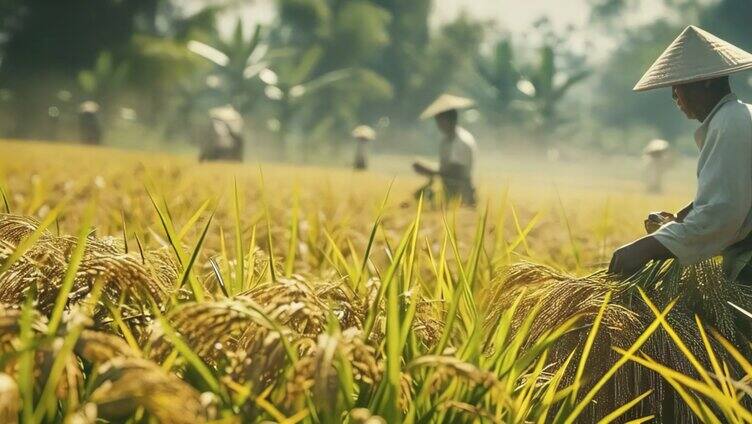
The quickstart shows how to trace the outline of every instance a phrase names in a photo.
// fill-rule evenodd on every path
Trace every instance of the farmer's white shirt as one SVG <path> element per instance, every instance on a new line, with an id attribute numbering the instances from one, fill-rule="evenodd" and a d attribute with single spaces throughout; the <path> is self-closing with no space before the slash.
<path id="1" fill-rule="evenodd" d="M 475 139 L 470 132 L 461 127 L 457 126 L 453 136 L 445 137 L 442 142 L 440 150 L 440 166 L 443 167 L 451 164 L 463 166 L 469 174 L 472 170 L 475 159 L 477 148 Z"/>
<path id="2" fill-rule="evenodd" d="M 361 162 L 365 163 L 367 159 L 367 147 L 368 141 L 360 140 L 356 140 L 356 147 L 355 158 L 356 162 Z"/>
<path id="3" fill-rule="evenodd" d="M 700 151 L 697 169 L 698 187 L 691 210 L 682 223 L 674 222 L 665 225 L 654 234 L 655 238 L 676 256 L 682 265 L 689 265 L 721 254 L 723 250 L 748 236 L 752 230 L 752 106 L 740 102 L 734 94 L 729 94 L 718 103 L 695 133 L 695 139 Z"/>

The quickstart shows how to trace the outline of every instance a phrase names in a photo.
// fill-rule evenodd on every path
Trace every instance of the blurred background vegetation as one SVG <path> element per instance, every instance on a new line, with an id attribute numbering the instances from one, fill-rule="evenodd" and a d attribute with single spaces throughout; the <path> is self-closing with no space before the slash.
<path id="1" fill-rule="evenodd" d="M 633 94 L 630 90 L 645 69 L 687 24 L 698 25 L 746 49 L 752 51 L 752 34 L 749 30 L 752 4 L 749 0 L 590 0 L 588 25 L 562 29 L 543 16 L 523 33 L 507 31 L 501 24 L 462 13 L 438 25 L 430 18 L 443 0 L 272 0 L 274 18 L 262 24 L 238 12 L 248 1 L 114 0 L 0 0 L 0 137 L 76 141 L 78 104 L 89 99 L 100 104 L 106 144 L 135 148 L 189 151 L 198 143 L 196 125 L 204 121 L 208 108 L 231 104 L 246 118 L 247 156 L 309 163 L 335 157 L 350 142 L 349 131 L 361 122 L 376 127 L 380 135 L 377 152 L 422 153 L 432 147 L 430 126 L 416 124 L 418 113 L 440 93 L 447 91 L 475 98 L 479 107 L 465 116 L 466 124 L 477 134 L 483 149 L 588 150 L 637 154 L 650 138 L 667 138 L 688 154 L 692 152 L 691 125 L 677 112 L 667 91 Z M 752 95 L 752 79 L 743 74 L 732 83 L 744 99 Z M 634 10 L 647 7 L 660 11 L 638 22 L 625 18 Z M 585 48 L 575 49 L 573 39 L 585 40 Z"/>

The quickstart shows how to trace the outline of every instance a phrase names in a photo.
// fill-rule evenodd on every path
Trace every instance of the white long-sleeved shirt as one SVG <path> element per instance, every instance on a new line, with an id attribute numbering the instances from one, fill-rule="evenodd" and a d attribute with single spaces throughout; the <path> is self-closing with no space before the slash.
<path id="1" fill-rule="evenodd" d="M 457 126 L 454 134 L 443 139 L 440 149 L 440 168 L 444 168 L 450 165 L 461 165 L 469 178 L 471 176 L 477 153 L 477 147 L 475 139 L 471 133 L 462 127 Z"/>
<path id="2" fill-rule="evenodd" d="M 654 237 L 677 257 L 681 264 L 688 265 L 722 254 L 725 249 L 747 237 L 752 231 L 752 106 L 740 102 L 735 95 L 729 94 L 718 103 L 695 133 L 695 139 L 700 151 L 697 169 L 698 185 L 692 209 L 681 223 L 673 222 L 665 225 L 655 233 Z"/>

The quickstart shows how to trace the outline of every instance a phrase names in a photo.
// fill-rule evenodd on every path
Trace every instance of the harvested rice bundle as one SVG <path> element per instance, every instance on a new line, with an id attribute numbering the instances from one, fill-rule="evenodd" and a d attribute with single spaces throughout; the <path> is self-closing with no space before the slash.
<path id="1" fill-rule="evenodd" d="M 97 375 L 89 401 L 96 404 L 98 417 L 107 420 L 120 422 L 134 415 L 138 407 L 142 407 L 159 422 L 177 424 L 201 423 L 207 420 L 206 412 L 201 402 L 200 393 L 174 375 L 168 374 L 153 362 L 143 359 L 117 357 L 99 366 Z"/>
<path id="2" fill-rule="evenodd" d="M 520 297 L 520 302 L 513 318 L 513 330 L 519 327 L 532 310 L 537 308 L 539 312 L 529 332 L 528 343 L 534 341 L 572 317 L 579 316 L 584 326 L 565 335 L 554 344 L 549 355 L 553 363 L 561 365 L 571 352 L 576 352 L 574 360 L 578 361 L 593 322 L 608 292 L 614 294 L 603 315 L 600 329 L 595 339 L 584 377 L 586 383 L 581 392 L 586 392 L 621 356 L 611 348 L 628 349 L 656 317 L 637 293 L 637 287 L 647 288 L 659 308 L 679 297 L 679 301 L 666 319 L 690 351 L 708 367 L 711 365 L 693 315 L 698 314 L 709 326 L 726 327 L 733 335 L 737 329 L 728 328 L 730 309 L 716 307 L 722 302 L 733 299 L 740 301 L 748 298 L 747 290 L 725 281 L 720 268 L 705 264 L 686 269 L 672 267 L 655 269 L 627 282 L 616 282 L 602 271 L 583 278 L 576 278 L 540 265 L 523 263 L 509 268 L 489 296 L 486 326 L 491 329 L 500 317 Z M 618 371 L 598 393 L 593 404 L 582 417 L 585 422 L 596 421 L 619 406 L 624 399 L 631 399 L 652 389 L 653 393 L 627 415 L 634 418 L 652 413 L 686 422 L 693 422 L 693 415 L 684 402 L 676 402 L 673 391 L 664 380 L 654 373 L 632 363 L 628 363 Z M 643 345 L 641 352 L 688 376 L 697 377 L 697 372 L 686 357 L 663 330 L 659 330 Z M 706 299 L 714 296 L 715 310 L 698 303 L 698 299 Z M 571 385 L 574 371 L 571 367 L 564 381 Z"/>
<path id="3" fill-rule="evenodd" d="M 1 240 L 15 246 L 35 231 L 39 227 L 40 223 L 35 219 L 30 217 L 4 213 L 0 213 L 0 240 Z M 45 231 L 42 235 L 49 235 L 51 234 Z"/>

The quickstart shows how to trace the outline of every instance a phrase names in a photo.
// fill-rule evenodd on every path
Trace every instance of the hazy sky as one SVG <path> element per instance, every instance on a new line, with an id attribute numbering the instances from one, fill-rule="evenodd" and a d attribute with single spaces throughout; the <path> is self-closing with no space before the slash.
<path id="1" fill-rule="evenodd" d="M 492 19 L 498 22 L 501 26 L 514 32 L 518 32 L 523 30 L 540 17 L 546 16 L 558 26 L 565 26 L 571 23 L 578 25 L 585 23 L 589 14 L 588 0 L 453 0 L 436 0 L 434 8 L 434 17 L 440 21 L 450 20 L 458 14 L 463 9 L 476 17 Z"/>
<path id="2" fill-rule="evenodd" d="M 594 50 L 590 57 L 597 58 L 610 49 L 607 41 L 587 30 L 590 10 L 589 4 L 590 0 L 434 0 L 433 20 L 434 24 L 440 24 L 451 20 L 464 10 L 473 17 L 497 22 L 499 30 L 520 34 L 531 28 L 532 24 L 542 17 L 547 17 L 558 30 L 572 25 L 583 30 L 570 39 L 571 46 L 577 51 Z M 223 25 L 229 33 L 239 14 L 248 22 L 257 22 L 268 23 L 274 19 L 274 0 L 255 0 L 225 13 L 223 17 Z M 641 9 L 633 11 L 623 18 L 636 22 L 648 20 L 662 13 L 661 8 L 652 1 L 645 1 Z M 205 0 L 189 0 L 192 7 L 196 8 L 205 3 Z M 591 38 L 598 40 L 595 44 Z"/>
<path id="3" fill-rule="evenodd" d="M 434 7 L 434 18 L 436 22 L 443 22 L 453 19 L 461 10 L 466 10 L 473 16 L 485 19 L 493 19 L 506 28 L 514 32 L 522 31 L 540 17 L 547 16 L 558 26 L 565 26 L 571 23 L 579 25 L 585 23 L 588 17 L 588 0 L 442 0 L 435 0 Z M 256 0 L 249 5 L 241 7 L 240 11 L 248 20 L 266 22 L 270 21 L 274 16 L 273 2 L 269 0 Z M 193 0 L 194 5 L 200 4 L 200 0 Z"/>

